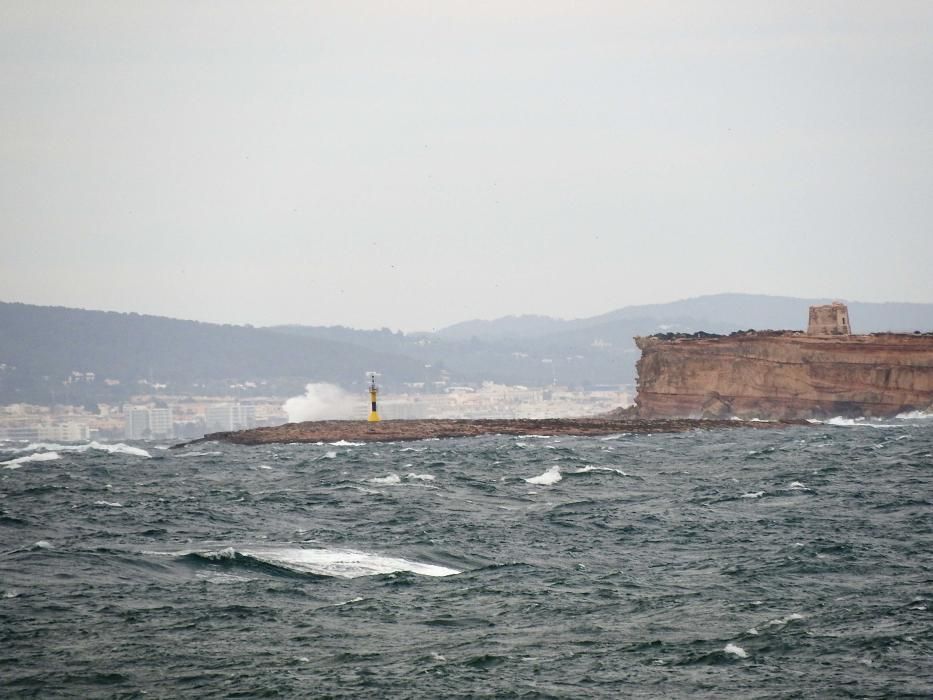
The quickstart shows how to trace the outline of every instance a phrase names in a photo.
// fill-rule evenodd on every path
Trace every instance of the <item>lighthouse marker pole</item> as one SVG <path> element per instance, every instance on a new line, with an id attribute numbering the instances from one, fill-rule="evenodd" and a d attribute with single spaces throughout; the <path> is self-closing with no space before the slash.
<path id="1" fill-rule="evenodd" d="M 378 422 L 381 420 L 377 410 L 377 394 L 378 390 L 375 381 L 375 373 L 370 373 L 370 383 L 369 390 L 371 405 L 371 410 L 368 417 L 368 422 Z"/>

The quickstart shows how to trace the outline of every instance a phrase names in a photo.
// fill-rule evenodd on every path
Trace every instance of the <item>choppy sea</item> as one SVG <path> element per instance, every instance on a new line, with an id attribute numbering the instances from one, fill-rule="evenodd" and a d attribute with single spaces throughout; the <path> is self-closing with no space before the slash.
<path id="1" fill-rule="evenodd" d="M 6 697 L 528 697 L 739 697 L 743 698 L 930 697 L 933 691 L 933 418 L 881 422 L 847 421 L 803 427 L 581 438 L 537 436 L 437 440 L 406 443 L 240 446 L 207 443 L 174 450 L 153 443 L 60 445 L 0 444 L 0 694 Z"/>

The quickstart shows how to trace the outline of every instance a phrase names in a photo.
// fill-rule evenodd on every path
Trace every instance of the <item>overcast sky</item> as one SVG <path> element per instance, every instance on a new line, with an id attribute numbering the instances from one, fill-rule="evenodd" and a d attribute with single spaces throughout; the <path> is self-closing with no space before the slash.
<path id="1" fill-rule="evenodd" d="M 190 2 L 0 1 L 0 300 L 141 312 L 220 322 L 330 324 L 427 330 L 472 318 L 531 313 L 580 318 L 624 306 L 727 291 L 884 301 L 933 301 L 933 1 L 697 2 L 477 2 Z"/>

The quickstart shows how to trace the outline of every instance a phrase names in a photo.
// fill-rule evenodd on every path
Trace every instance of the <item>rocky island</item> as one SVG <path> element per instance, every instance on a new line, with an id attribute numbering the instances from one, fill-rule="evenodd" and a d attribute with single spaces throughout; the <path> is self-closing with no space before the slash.
<path id="1" fill-rule="evenodd" d="M 247 445 L 278 443 L 388 442 L 440 438 L 474 437 L 484 435 L 506 435 L 517 436 L 538 435 L 597 436 L 624 433 L 670 433 L 701 429 L 733 429 L 743 427 L 757 429 L 785 427 L 789 425 L 809 425 L 804 421 L 748 422 L 729 420 L 663 419 L 648 420 L 629 416 L 625 411 L 619 411 L 617 415 L 599 418 L 559 419 L 481 419 L 459 420 L 435 419 L 413 420 L 384 420 L 380 422 L 341 420 L 303 422 L 231 432 L 213 433 L 187 444 L 216 441 Z"/>
<path id="2" fill-rule="evenodd" d="M 836 303 L 811 307 L 807 332 L 791 331 L 736 332 L 726 336 L 702 333 L 659 335 L 635 338 L 642 354 L 637 366 L 638 373 L 636 402 L 638 416 L 646 418 L 670 418 L 674 417 L 792 419 L 833 417 L 887 417 L 914 410 L 933 408 L 933 333 L 876 333 L 868 335 L 851 335 L 847 306 Z"/>

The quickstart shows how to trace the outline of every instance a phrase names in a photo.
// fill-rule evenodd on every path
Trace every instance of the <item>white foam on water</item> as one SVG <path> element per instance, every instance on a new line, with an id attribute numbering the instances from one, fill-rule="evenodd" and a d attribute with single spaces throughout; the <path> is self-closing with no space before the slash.
<path id="1" fill-rule="evenodd" d="M 434 481 L 436 476 L 429 474 L 422 474 L 410 473 L 406 475 L 407 479 L 427 481 Z"/>
<path id="2" fill-rule="evenodd" d="M 556 465 L 539 475 L 534 477 L 523 479 L 528 483 L 539 485 L 552 485 L 561 481 L 563 477 L 562 476 L 558 466 Z"/>
<path id="3" fill-rule="evenodd" d="M 747 629 L 747 634 L 752 635 L 758 635 L 759 633 L 757 629 L 753 627 L 748 630 Z"/>
<path id="4" fill-rule="evenodd" d="M 257 469 L 269 470 L 273 469 L 273 467 L 263 464 L 259 464 L 261 465 L 258 465 Z"/>
<path id="5" fill-rule="evenodd" d="M 368 480 L 369 483 L 391 485 L 398 484 L 402 481 L 398 474 L 394 473 L 390 473 L 390 474 L 384 477 L 378 477 L 372 478 Z"/>
<path id="6" fill-rule="evenodd" d="M 759 498 L 764 495 L 764 491 L 758 491 L 756 492 L 741 494 L 740 498 Z"/>
<path id="7" fill-rule="evenodd" d="M 806 485 L 798 481 L 794 481 L 789 484 L 788 488 L 792 490 L 810 490 Z"/>
<path id="8" fill-rule="evenodd" d="M 218 456 L 224 454 L 219 451 L 189 451 L 191 452 L 179 453 L 174 456 L 181 457 L 195 457 L 214 456 Z"/>
<path id="9" fill-rule="evenodd" d="M 628 476 L 628 474 L 622 470 L 610 467 L 594 466 L 588 465 L 576 470 L 571 473 L 580 474 L 594 472 L 609 472 L 614 473 L 620 476 Z"/>
<path id="10" fill-rule="evenodd" d="M 894 417 L 901 420 L 922 420 L 933 419 L 933 412 L 915 410 L 913 411 L 909 411 L 898 414 Z"/>
<path id="11" fill-rule="evenodd" d="M 804 615 L 797 613 L 792 613 L 782 618 L 779 618 L 771 620 L 767 622 L 767 626 L 781 626 L 785 625 L 790 622 L 796 620 L 804 619 Z"/>
<path id="12" fill-rule="evenodd" d="M 372 553 L 346 549 L 246 549 L 241 552 L 247 556 L 299 572 L 343 578 L 350 578 L 407 571 L 421 575 L 439 577 L 462 573 L 451 568 Z"/>
<path id="13" fill-rule="evenodd" d="M 19 468 L 24 464 L 34 462 L 42 462 L 60 459 L 60 453 L 53 451 L 49 452 L 42 452 L 17 458 L 0 463 L 3 466 L 8 469 L 15 469 Z"/>
<path id="14" fill-rule="evenodd" d="M 323 456 L 323 458 L 329 459 L 333 459 L 337 457 L 337 452 L 335 451 L 327 451 Z"/>
<path id="15" fill-rule="evenodd" d="M 523 435 L 519 437 L 526 439 L 548 439 L 553 436 L 548 435 L 530 434 L 528 435 Z"/>
<path id="16" fill-rule="evenodd" d="M 32 548 L 39 549 L 49 549 L 52 547 L 51 543 L 45 540 L 39 540 L 32 545 Z"/>
<path id="17" fill-rule="evenodd" d="M 724 648 L 723 651 L 728 654 L 732 654 L 740 658 L 747 658 L 748 654 L 744 649 L 732 643 L 728 643 Z"/>
<path id="18" fill-rule="evenodd" d="M 354 446 L 362 446 L 366 444 L 362 442 L 354 442 L 343 440 L 338 441 L 329 443 L 330 445 L 335 446 L 341 447 Z"/>
<path id="19" fill-rule="evenodd" d="M 343 606 L 357 602 L 360 602 L 364 600 L 360 595 L 349 600 L 341 602 L 336 603 L 331 607 L 339 607 Z"/>
<path id="20" fill-rule="evenodd" d="M 846 427 L 861 427 L 884 428 L 896 428 L 901 426 L 894 424 L 884 424 L 871 421 L 863 417 L 853 418 L 845 418 L 841 416 L 837 416 L 824 422 L 830 425 Z"/>
<path id="21" fill-rule="evenodd" d="M 55 443 L 32 443 L 15 451 L 22 452 L 40 450 L 66 452 L 75 452 L 82 453 L 92 449 L 112 453 L 116 453 L 125 454 L 150 458 L 150 453 L 145 450 L 122 443 L 110 444 L 93 441 L 85 444 L 77 444 L 67 445 Z"/>
<path id="22" fill-rule="evenodd" d="M 116 502 L 110 502 L 102 500 L 97 500 L 99 501 L 95 501 L 95 505 L 100 506 L 121 508 L 124 506 L 120 503 Z"/>

